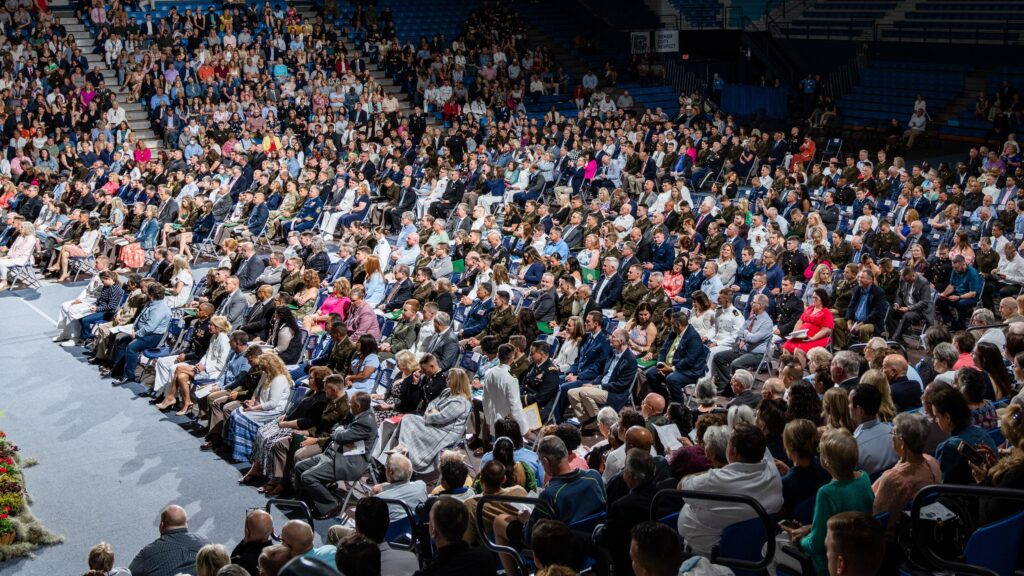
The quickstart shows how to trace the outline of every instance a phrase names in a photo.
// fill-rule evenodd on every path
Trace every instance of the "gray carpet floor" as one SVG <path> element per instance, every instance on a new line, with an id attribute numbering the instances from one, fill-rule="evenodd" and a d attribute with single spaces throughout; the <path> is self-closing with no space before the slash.
<path id="1" fill-rule="evenodd" d="M 241 538 L 246 508 L 265 506 L 266 500 L 252 488 L 238 485 L 239 469 L 216 455 L 198 450 L 201 440 L 181 425 L 184 419 L 159 412 L 133 389 L 114 387 L 83 359 L 80 348 L 63 348 L 50 342 L 61 303 L 77 296 L 85 282 L 72 285 L 48 285 L 38 291 L 25 289 L 0 294 L 0 427 L 20 446 L 22 457 L 38 459 L 39 464 L 26 470 L 27 487 L 32 498 L 32 511 L 49 529 L 65 536 L 65 543 L 40 549 L 36 557 L 0 564 L 0 572 L 6 576 L 68 575 L 85 573 L 88 548 L 103 540 L 113 545 L 118 565 L 126 566 L 144 545 L 156 538 L 159 512 L 166 504 L 175 503 L 187 509 L 191 529 L 230 548 Z M 318 533 L 323 534 L 328 523 L 318 523 Z M 283 517 L 275 513 L 278 527 Z"/>

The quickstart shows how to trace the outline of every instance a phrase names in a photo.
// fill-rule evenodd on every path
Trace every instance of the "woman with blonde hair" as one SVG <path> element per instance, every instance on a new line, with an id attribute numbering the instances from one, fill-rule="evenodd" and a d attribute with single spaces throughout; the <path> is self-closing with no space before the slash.
<path id="1" fill-rule="evenodd" d="M 872 369 L 867 371 L 861 376 L 860 383 L 869 385 L 879 390 L 882 396 L 882 402 L 878 414 L 878 419 L 883 422 L 892 422 L 894 417 L 898 412 L 892 400 L 891 391 L 888 380 L 882 370 Z"/>
<path id="2" fill-rule="evenodd" d="M 23 222 L 20 227 L 19 234 L 6 254 L 0 258 L 0 291 L 4 291 L 9 287 L 7 277 L 11 269 L 29 264 L 38 243 L 35 227 L 30 222 Z"/>
<path id="3" fill-rule="evenodd" d="M 207 544 L 200 549 L 196 557 L 196 576 L 216 576 L 221 568 L 231 563 L 231 559 L 225 547 L 220 544 Z"/>
<path id="4" fill-rule="evenodd" d="M 852 433 L 855 428 L 849 410 L 849 393 L 844 389 L 840 387 L 834 387 L 827 390 L 822 401 L 822 417 L 825 423 L 819 430 L 823 433 L 829 430 L 843 429 Z"/>
<path id="5" fill-rule="evenodd" d="M 171 278 L 168 289 L 171 292 L 165 297 L 165 301 L 168 306 L 173 309 L 183 306 L 191 300 L 191 294 L 194 283 L 194 277 L 188 259 L 179 254 L 172 259 Z"/>
<path id="6" fill-rule="evenodd" d="M 813 273 L 805 286 L 802 299 L 805 307 L 811 307 L 815 289 L 819 288 L 824 289 L 831 297 L 832 291 L 832 269 L 827 265 L 822 263 L 817 265 L 813 270 Z"/>
<path id="7" fill-rule="evenodd" d="M 226 427 L 227 432 L 225 442 L 231 450 L 234 461 L 238 462 L 247 461 L 252 451 L 257 432 L 260 426 L 277 418 L 284 410 L 287 405 L 293 383 L 286 366 L 279 356 L 272 352 L 265 352 L 258 357 L 257 364 L 261 372 L 261 378 L 251 398 L 230 414 Z"/>
<path id="8" fill-rule="evenodd" d="M 324 300 L 318 310 L 303 317 L 302 322 L 307 331 L 312 333 L 316 329 L 322 331 L 327 329 L 327 324 L 331 319 L 331 315 L 337 315 L 344 321 L 351 303 L 349 295 L 351 288 L 350 281 L 343 277 L 336 280 L 333 284 L 331 293 Z"/>
<path id="9" fill-rule="evenodd" d="M 191 383 L 196 379 L 209 380 L 218 380 L 226 367 L 231 351 L 229 344 L 229 336 L 233 327 L 225 316 L 214 316 L 209 320 L 210 342 L 207 351 L 197 364 L 193 365 L 182 362 L 174 365 L 173 374 L 163 401 L 156 407 L 161 410 L 168 410 L 176 401 L 176 396 L 180 393 L 183 403 L 183 407 L 176 415 L 183 416 L 189 412 L 192 406 L 190 388 Z"/>
<path id="10" fill-rule="evenodd" d="M 435 470 L 438 456 L 443 449 L 452 444 L 463 439 L 466 429 L 466 425 L 472 409 L 470 377 L 462 368 L 451 368 L 448 374 L 448 386 L 435 398 L 430 401 L 422 415 L 408 413 L 401 421 L 397 434 L 392 435 L 385 447 L 385 451 L 400 445 L 405 447 L 414 472 L 421 474 L 430 473 Z"/>

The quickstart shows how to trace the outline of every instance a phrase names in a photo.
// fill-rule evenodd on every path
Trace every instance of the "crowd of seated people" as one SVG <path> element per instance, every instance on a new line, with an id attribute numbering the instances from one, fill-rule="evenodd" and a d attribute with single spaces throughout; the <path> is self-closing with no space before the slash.
<path id="1" fill-rule="evenodd" d="M 318 519 L 341 513 L 340 481 L 350 490 L 371 471 L 381 480 L 369 492 L 419 504 L 438 475 L 445 495 L 429 510 L 431 537 L 450 552 L 434 556 L 436 573 L 479 557 L 482 534 L 460 539 L 466 519 L 449 501 L 489 494 L 535 493 L 553 510 L 484 509 L 497 541 L 527 548 L 552 520 L 571 525 L 602 514 L 610 533 L 626 535 L 657 487 L 690 487 L 757 496 L 770 513 L 814 512 L 785 534 L 823 572 L 831 525 L 841 519 L 855 532 L 863 514 L 898 511 L 929 482 L 1020 487 L 1020 384 L 1024 375 L 1024 257 L 1019 254 L 1024 215 L 1019 146 L 1009 135 L 997 150 L 972 149 L 955 168 L 909 163 L 892 148 L 833 157 L 810 154 L 804 131 L 743 126 L 727 115 L 708 113 L 692 95 L 680 116 L 616 109 L 595 86 L 577 116 L 527 120 L 522 107 L 531 94 L 570 89 L 547 49 L 524 45 L 521 22 L 502 10 L 475 12 L 459 40 L 399 44 L 388 13 L 358 16 L 366 56 L 400 79 L 420 107 L 407 115 L 369 72 L 363 53 L 349 54 L 334 27 L 301 18 L 292 7 L 241 8 L 132 23 L 118 1 L 79 7 L 132 99 L 143 103 L 167 147 L 154 153 L 121 122 L 120 104 L 73 39 L 45 9 L 2 40 L 24 64 L 2 79 L 9 96 L 0 105 L 5 151 L 0 166 L 0 289 L 23 278 L 15 270 L 35 266 L 63 281 L 84 273 L 89 283 L 60 309 L 55 342 L 81 348 L 116 385 L 142 382 L 157 408 L 195 417 L 205 427 L 202 447 L 251 465 L 241 482 L 309 500 Z M 727 525 L 753 517 L 748 509 L 687 501 L 675 526 L 690 553 L 708 554 Z M 469 436 L 482 469 L 458 486 L 459 467 L 443 454 Z M 605 544 L 618 571 L 642 570 L 622 536 Z M 983 505 L 977 517 L 987 523 L 1012 513 L 1015 505 Z M 925 357 L 913 362 L 906 340 L 920 332 Z M 270 549 L 268 566 L 290 553 Z M 168 530 L 181 525 L 172 509 Z"/>

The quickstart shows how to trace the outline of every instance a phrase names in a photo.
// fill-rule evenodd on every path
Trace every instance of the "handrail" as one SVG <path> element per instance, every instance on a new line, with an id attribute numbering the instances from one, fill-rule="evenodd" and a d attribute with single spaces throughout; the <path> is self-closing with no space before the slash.
<path id="1" fill-rule="evenodd" d="M 921 524 L 920 512 L 925 503 L 934 501 L 934 497 L 942 495 L 1001 498 L 1024 501 L 1024 491 L 1015 489 L 1007 489 L 973 486 L 966 486 L 939 484 L 935 484 L 924 487 L 915 495 L 910 512 L 911 516 L 911 526 L 913 542 L 917 548 L 927 559 L 941 570 L 961 574 L 968 574 L 980 576 L 1000 576 L 995 572 L 986 568 L 946 559 L 939 556 L 931 547 Z"/>
<path id="2" fill-rule="evenodd" d="M 765 528 L 766 540 L 766 548 L 761 560 L 756 562 L 736 558 L 720 557 L 717 544 L 712 550 L 711 561 L 728 567 L 756 571 L 764 570 L 775 560 L 776 542 L 774 536 L 775 524 L 761 504 L 752 497 L 744 495 L 716 493 L 691 490 L 665 489 L 657 492 L 651 502 L 651 512 L 658 510 L 659 500 L 663 500 L 671 496 L 680 497 L 686 499 L 736 503 L 743 504 L 753 509 Z"/>
<path id="3" fill-rule="evenodd" d="M 497 554 L 507 554 L 511 556 L 516 566 L 516 570 L 520 576 L 529 576 L 518 550 L 509 546 L 500 545 L 490 539 L 484 523 L 484 505 L 493 502 L 503 502 L 513 504 L 527 504 L 543 508 L 545 513 L 551 518 L 558 517 L 548 503 L 537 498 L 511 496 L 494 494 L 496 495 L 484 495 L 477 501 L 476 510 L 477 533 L 486 548 Z"/>

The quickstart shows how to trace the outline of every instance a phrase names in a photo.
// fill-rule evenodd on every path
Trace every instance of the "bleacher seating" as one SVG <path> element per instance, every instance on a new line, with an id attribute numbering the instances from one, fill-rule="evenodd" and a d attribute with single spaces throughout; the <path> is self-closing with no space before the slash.
<path id="1" fill-rule="evenodd" d="M 671 3 L 689 24 L 697 28 L 706 28 L 719 26 L 722 10 L 721 3 L 717 0 L 671 0 Z"/>
<path id="2" fill-rule="evenodd" d="M 433 0 L 382 0 L 375 6 L 378 14 L 386 8 L 392 8 L 393 18 L 398 39 L 403 42 L 417 42 L 422 37 L 430 38 L 441 35 L 450 41 L 460 34 L 466 18 L 479 4 L 478 0 L 439 1 Z M 346 25 L 356 10 L 355 2 L 344 1 L 337 4 L 342 17 L 335 24 Z"/>
<path id="3" fill-rule="evenodd" d="M 951 0 L 929 0 L 916 3 L 913 9 L 908 11 L 904 19 L 896 21 L 893 28 L 882 31 L 883 38 L 895 39 L 918 40 L 937 37 L 945 40 L 966 40 L 974 42 L 1016 42 L 1024 32 L 1024 21 L 1020 17 L 1020 3 L 1005 1 L 983 2 L 967 2 Z"/>
<path id="4" fill-rule="evenodd" d="M 913 103 L 918 94 L 922 95 L 928 103 L 929 111 L 932 115 L 954 100 L 963 91 L 965 74 L 972 68 L 967 65 L 939 64 L 926 64 L 891 61 L 876 61 L 868 68 L 861 71 L 858 85 L 842 97 L 839 103 L 839 114 L 847 124 L 865 127 L 882 127 L 895 117 L 904 125 L 913 110 Z"/>
<path id="5" fill-rule="evenodd" d="M 874 25 L 877 20 L 883 17 L 898 4 L 894 1 L 868 0 L 839 0 L 831 1 L 825 0 L 813 4 L 796 17 L 783 24 L 787 34 L 800 37 L 841 38 L 855 39 Z"/>
<path id="6" fill-rule="evenodd" d="M 528 25 L 559 44 L 565 49 L 571 51 L 593 69 L 595 73 L 599 73 L 605 62 L 621 60 L 623 54 L 614 41 L 596 42 L 593 50 L 582 52 L 574 51 L 574 39 L 578 36 L 591 36 L 594 30 L 604 25 L 588 14 L 560 10 L 552 11 L 548 5 L 541 3 L 516 3 L 511 7 L 521 15 Z"/>
<path id="7" fill-rule="evenodd" d="M 987 119 L 980 119 L 975 116 L 975 103 L 972 98 L 950 121 L 946 133 L 953 135 L 974 138 L 985 138 L 992 127 L 992 122 Z M 1024 67 L 997 67 L 986 74 L 986 83 L 984 89 L 990 103 L 994 101 L 994 96 L 1005 79 L 1013 87 L 1024 86 Z"/>

